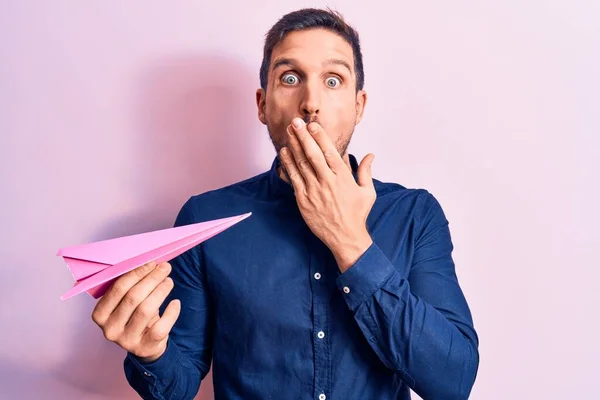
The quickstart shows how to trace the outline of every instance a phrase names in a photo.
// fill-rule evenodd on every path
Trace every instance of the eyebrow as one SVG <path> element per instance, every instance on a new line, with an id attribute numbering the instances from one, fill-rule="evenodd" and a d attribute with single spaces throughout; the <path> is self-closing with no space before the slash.
<path id="1" fill-rule="evenodd" d="M 339 65 L 345 67 L 350 73 L 352 76 L 352 69 L 348 62 L 344 61 L 346 60 L 336 59 L 327 59 L 329 60 L 325 60 L 322 64 L 323 66 L 327 65 L 331 65 L 331 64 L 335 65 Z"/>
<path id="2" fill-rule="evenodd" d="M 297 68 L 298 64 L 296 60 L 289 58 L 277 58 L 273 63 L 272 70 L 274 71 L 278 68 L 282 66 L 288 66 L 293 68 Z M 331 65 L 339 65 L 345 67 L 350 73 L 352 76 L 352 69 L 349 63 L 344 60 L 340 59 L 331 58 L 326 60 L 322 63 L 322 66 Z"/>

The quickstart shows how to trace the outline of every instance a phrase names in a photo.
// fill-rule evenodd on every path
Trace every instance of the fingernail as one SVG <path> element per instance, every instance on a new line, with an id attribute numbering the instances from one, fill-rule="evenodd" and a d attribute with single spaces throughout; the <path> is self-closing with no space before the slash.
<path id="1" fill-rule="evenodd" d="M 300 129 L 302 126 L 302 120 L 298 118 L 295 118 L 293 121 L 293 125 L 296 129 Z"/>
<path id="2" fill-rule="evenodd" d="M 315 123 L 311 123 L 307 128 L 308 130 L 311 134 L 315 134 L 317 132 L 317 128 Z"/>

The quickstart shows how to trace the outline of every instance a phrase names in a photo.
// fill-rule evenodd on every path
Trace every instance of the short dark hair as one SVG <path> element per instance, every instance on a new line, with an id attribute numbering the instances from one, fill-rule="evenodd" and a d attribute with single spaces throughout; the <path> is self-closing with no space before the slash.
<path id="1" fill-rule="evenodd" d="M 354 59 L 354 66 L 356 77 L 356 91 L 362 90 L 364 86 L 364 72 L 358 32 L 345 22 L 341 14 L 328 8 L 326 10 L 311 8 L 305 8 L 284 15 L 267 33 L 264 46 L 262 63 L 260 69 L 260 85 L 263 90 L 267 90 L 268 74 L 273 49 L 289 32 L 316 28 L 320 28 L 328 30 L 339 35 L 352 47 Z"/>

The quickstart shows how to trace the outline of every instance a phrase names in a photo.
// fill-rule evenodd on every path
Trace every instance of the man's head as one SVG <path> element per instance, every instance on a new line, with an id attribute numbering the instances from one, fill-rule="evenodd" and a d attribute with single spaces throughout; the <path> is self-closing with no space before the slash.
<path id="1" fill-rule="evenodd" d="M 366 102 L 366 94 L 363 89 L 364 77 L 361 51 L 357 32 L 345 22 L 340 15 L 330 10 L 302 9 L 283 16 L 269 31 L 266 36 L 262 65 L 260 71 L 261 88 L 257 90 L 256 96 L 259 120 L 268 127 L 269 134 L 277 152 L 288 143 L 286 130 L 294 117 L 303 118 L 305 122 L 317 121 L 333 141 L 341 155 L 344 157 L 356 124 L 361 120 Z"/>

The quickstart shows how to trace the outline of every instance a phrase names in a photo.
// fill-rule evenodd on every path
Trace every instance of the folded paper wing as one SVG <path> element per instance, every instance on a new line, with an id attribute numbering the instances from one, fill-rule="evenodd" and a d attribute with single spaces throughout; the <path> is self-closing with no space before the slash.
<path id="1" fill-rule="evenodd" d="M 72 288 L 60 297 L 63 301 L 85 291 L 98 300 L 118 277 L 130 271 L 151 261 L 158 263 L 168 261 L 247 218 L 251 213 L 241 215 L 144 233 L 58 249 L 57 255 L 63 257 L 76 282 Z"/>

